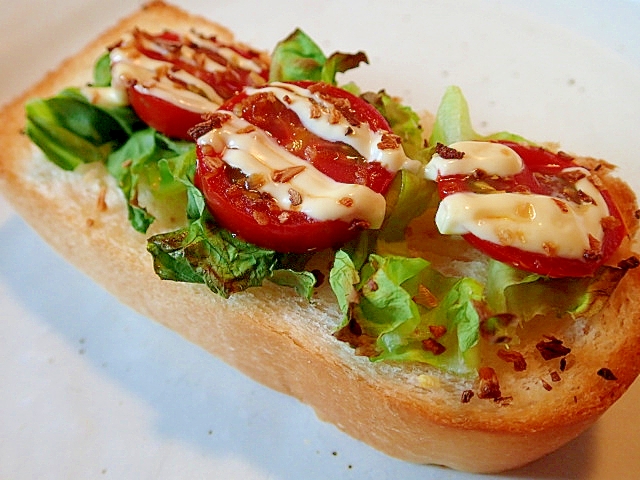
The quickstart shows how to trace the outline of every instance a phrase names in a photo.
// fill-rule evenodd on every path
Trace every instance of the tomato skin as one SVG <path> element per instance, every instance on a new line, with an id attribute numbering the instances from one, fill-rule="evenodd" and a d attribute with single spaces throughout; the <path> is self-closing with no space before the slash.
<path id="1" fill-rule="evenodd" d="M 345 242 L 345 238 L 353 237 L 359 230 L 353 227 L 350 223 L 338 220 L 326 221 L 314 221 L 301 212 L 289 212 L 287 222 L 282 224 L 274 214 L 282 214 L 281 210 L 274 210 L 274 205 L 267 200 L 258 201 L 246 195 L 246 190 L 233 185 L 229 180 L 228 167 L 216 168 L 199 154 L 197 174 L 195 178 L 196 187 L 205 193 L 207 205 L 219 225 L 231 231 L 247 242 L 269 249 L 286 253 L 303 253 L 337 246 Z M 263 219 L 259 223 L 257 219 Z"/>
<path id="2" fill-rule="evenodd" d="M 128 88 L 128 95 L 131 106 L 144 123 L 167 136 L 172 138 L 184 140 L 193 140 L 188 132 L 194 126 L 203 120 L 203 115 L 200 113 L 189 111 L 156 96 L 144 93 L 138 90 L 134 85 Z"/>
<path id="3" fill-rule="evenodd" d="M 521 250 L 515 247 L 500 245 L 480 238 L 470 233 L 463 235 L 466 241 L 490 257 L 520 269 L 551 277 L 583 277 L 593 275 L 619 247 L 627 233 L 622 216 L 611 196 L 605 189 L 599 188 L 612 217 L 616 219 L 615 225 L 604 229 L 605 233 L 599 254 L 579 259 L 565 258 Z M 496 189 L 508 191 L 524 190 L 531 193 L 558 197 L 558 191 L 564 184 L 555 180 L 563 169 L 578 166 L 571 156 L 561 153 L 555 153 L 542 148 L 503 141 L 498 142 L 513 149 L 521 156 L 525 165 L 524 171 L 508 178 L 492 180 Z M 467 175 L 454 175 L 437 179 L 441 199 L 454 193 L 472 190 L 473 176 Z"/>
<path id="4" fill-rule="evenodd" d="M 198 158 L 195 181 L 197 186 L 204 194 L 208 207 L 220 225 L 247 241 L 262 247 L 285 253 L 303 253 L 341 245 L 353 238 L 367 225 L 361 221 L 326 220 L 318 221 L 299 211 L 284 211 L 267 195 L 246 188 L 245 182 L 233 178 L 239 174 L 219 158 L 212 160 L 203 153 L 202 147 L 198 144 Z M 364 183 L 378 193 L 384 194 L 395 176 L 379 164 L 353 160 L 336 144 L 320 139 L 302 128 L 295 114 L 278 102 L 269 104 L 262 102 L 258 96 L 242 93 L 232 98 L 220 108 L 225 111 L 243 112 L 238 116 L 266 131 L 281 145 L 292 153 L 309 162 L 325 174 L 342 183 Z M 355 118 L 370 125 L 373 130 L 388 129 L 388 123 L 375 109 L 362 99 L 333 86 L 309 82 L 297 83 L 305 88 L 316 88 L 328 96 L 349 99 Z"/>
<path id="5" fill-rule="evenodd" d="M 242 116 L 251 123 L 269 132 L 282 145 L 288 145 L 291 152 L 308 161 L 324 174 L 342 183 L 356 183 L 365 184 L 378 193 L 385 193 L 395 176 L 389 172 L 378 162 L 368 163 L 352 161 L 348 149 L 340 153 L 333 142 L 315 138 L 314 143 L 317 147 L 313 153 L 303 151 L 302 145 L 307 145 L 310 134 L 305 128 L 291 128 L 298 121 L 296 114 L 279 103 L 268 116 L 264 116 L 260 108 L 253 105 L 244 108 Z M 359 122 L 367 123 L 375 131 L 390 131 L 390 127 L 384 117 L 370 104 L 342 89 L 325 83 L 304 81 L 291 83 L 317 93 L 339 99 L 347 99 L 351 105 L 355 105 L 356 110 L 343 111 L 344 116 L 352 116 Z M 246 93 L 241 93 L 224 104 L 221 109 L 231 111 L 249 97 Z"/>

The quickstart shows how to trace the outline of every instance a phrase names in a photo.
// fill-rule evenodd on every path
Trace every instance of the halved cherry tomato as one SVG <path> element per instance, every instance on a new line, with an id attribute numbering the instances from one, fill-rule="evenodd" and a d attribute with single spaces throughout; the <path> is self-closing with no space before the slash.
<path id="1" fill-rule="evenodd" d="M 170 75 L 177 90 L 188 90 L 197 91 L 196 87 L 181 81 L 173 73 L 181 70 L 211 86 L 224 102 L 247 86 L 256 86 L 264 84 L 268 78 L 268 64 L 256 51 L 222 43 L 215 38 L 206 38 L 206 47 L 196 43 L 177 33 L 168 31 L 158 35 L 153 35 L 137 29 L 133 35 L 135 55 L 141 55 L 149 59 L 166 63 L 166 72 L 159 69 L 157 75 Z M 188 130 L 201 121 L 203 112 L 191 110 L 177 99 L 173 101 L 169 100 L 170 96 L 159 97 L 148 92 L 144 87 L 144 79 L 129 78 L 128 94 L 131 105 L 136 113 L 145 123 L 168 136 L 181 139 L 190 140 Z M 259 71 L 250 70 L 220 54 L 219 49 L 230 49 L 241 58 L 252 61 L 258 66 Z M 188 46 L 196 53 L 188 58 L 181 48 L 184 44 Z M 214 69 L 207 69 L 207 62 L 214 62 L 219 66 Z M 210 110 L 215 110 L 221 102 L 212 102 Z"/>
<path id="2" fill-rule="evenodd" d="M 251 181 L 241 172 L 220 161 L 223 152 L 214 152 L 219 161 L 211 161 L 211 153 L 204 154 L 199 145 L 196 178 L 196 184 L 202 191 L 209 207 L 218 223 L 247 241 L 276 251 L 301 253 L 341 245 L 369 226 L 361 221 L 326 220 L 318 221 L 299 211 L 291 210 L 283 211 L 270 196 L 250 187 Z M 326 175 L 341 183 L 366 185 L 377 193 L 385 194 L 395 176 L 379 163 L 368 161 L 349 145 L 320 138 L 305 128 L 296 114 L 272 95 L 260 92 L 252 94 L 241 93 L 224 104 L 220 110 L 232 111 L 245 120 L 268 133 L 281 146 L 300 158 L 309 162 Z M 373 131 L 389 131 L 389 125 L 373 106 L 356 96 L 339 88 L 323 83 L 297 82 L 296 84 L 319 94 L 338 108 L 351 124 L 368 124 Z"/>
<path id="3" fill-rule="evenodd" d="M 480 171 L 470 175 L 454 175 L 438 178 L 438 187 L 441 199 L 453 193 L 467 191 L 481 193 L 486 192 L 487 186 L 498 191 L 540 194 L 561 199 L 569 199 L 580 203 L 579 197 L 581 193 L 575 186 L 576 178 L 562 173 L 564 169 L 578 166 L 572 157 L 563 153 L 554 153 L 543 148 L 510 142 L 500 142 L 516 151 L 523 160 L 524 170 L 516 175 L 508 177 L 483 176 Z M 580 259 L 567 258 L 525 251 L 512 246 L 505 246 L 481 239 L 471 233 L 462 235 L 468 242 L 494 259 L 507 263 L 524 270 L 552 277 L 580 277 L 592 275 L 618 248 L 627 232 L 620 212 L 611 197 L 604 188 L 599 189 L 609 209 L 610 217 L 603 226 L 604 237 L 598 250 L 588 252 Z"/>

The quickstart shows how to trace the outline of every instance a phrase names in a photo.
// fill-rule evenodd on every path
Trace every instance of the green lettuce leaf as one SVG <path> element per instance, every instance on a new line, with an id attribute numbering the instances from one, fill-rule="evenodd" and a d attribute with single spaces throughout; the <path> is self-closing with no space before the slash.
<path id="1" fill-rule="evenodd" d="M 568 313 L 575 316 L 582 315 L 592 315 L 600 310 L 624 275 L 625 270 L 614 267 L 601 267 L 592 277 L 576 278 L 552 278 L 520 270 L 501 262 L 491 260 L 488 267 L 488 277 L 486 285 L 486 293 L 487 303 L 494 312 L 499 313 L 507 312 L 516 316 L 520 324 L 527 322 L 540 315 L 554 315 L 561 316 Z"/>
<path id="2" fill-rule="evenodd" d="M 171 164 L 183 165 L 187 163 L 195 165 L 195 146 L 189 142 L 175 142 L 160 134 L 154 130 L 149 128 L 134 133 L 122 147 L 110 154 L 107 160 L 107 167 L 112 176 L 118 180 L 119 185 L 128 201 L 129 218 L 134 228 L 144 234 L 156 217 L 139 203 L 140 192 L 144 189 L 157 200 L 157 203 L 166 202 L 186 202 L 185 196 L 186 188 L 183 182 L 175 180 Z"/>
<path id="3" fill-rule="evenodd" d="M 296 29 L 293 33 L 277 44 L 272 54 L 269 81 L 301 81 L 305 80 L 320 81 L 336 85 L 336 75 L 357 67 L 363 62 L 368 63 L 366 55 L 362 52 L 352 54 L 337 52 L 327 58 L 318 45 L 302 30 Z"/>
<path id="4" fill-rule="evenodd" d="M 441 276 L 431 270 L 431 281 L 427 283 L 430 291 L 437 299 L 437 306 L 430 309 L 421 308 L 421 314 L 418 318 L 400 325 L 396 329 L 382 335 L 377 344 L 385 348 L 376 360 L 388 360 L 424 362 L 460 374 L 471 374 L 478 366 L 478 353 L 476 347 L 480 337 L 480 316 L 475 306 L 483 302 L 483 285 L 471 278 L 454 279 Z M 445 349 L 440 353 L 436 353 L 423 347 L 423 341 L 432 338 L 430 327 L 436 326 L 445 327 L 445 333 L 435 340 Z"/>
<path id="5" fill-rule="evenodd" d="M 191 146 L 180 155 L 160 160 L 159 164 L 163 165 L 166 175 L 171 177 L 170 186 L 180 185 L 186 192 L 188 225 L 182 228 L 150 237 L 147 242 L 147 249 L 152 256 L 156 273 L 161 279 L 204 284 L 212 291 L 226 298 L 233 294 L 255 286 L 260 286 L 265 280 L 294 289 L 302 297 L 310 299 L 317 279 L 312 273 L 303 270 L 304 258 L 293 258 L 243 241 L 228 231 L 219 227 L 207 209 L 203 194 L 193 183 L 195 168 L 195 151 Z M 184 147 L 177 142 L 172 148 L 178 150 Z M 154 137 L 165 141 L 164 137 L 155 133 Z"/>
<path id="6" fill-rule="evenodd" d="M 276 262 L 276 252 L 259 248 L 242 241 L 226 230 L 217 228 L 213 219 L 206 213 L 202 219 L 182 229 L 172 232 L 155 235 L 150 238 L 147 245 L 148 251 L 153 255 L 155 272 L 163 279 L 176 281 L 206 284 L 214 292 L 225 297 L 253 286 L 260 286 L 263 280 L 271 274 Z"/>
<path id="7" fill-rule="evenodd" d="M 407 170 L 401 170 L 394 179 L 386 195 L 387 206 L 386 217 L 379 233 L 379 239 L 389 242 L 396 242 L 404 240 L 406 228 L 413 219 L 425 211 L 436 191 L 436 184 L 424 178 L 424 176 Z"/>
<path id="8" fill-rule="evenodd" d="M 380 233 L 380 238 L 388 242 L 399 241 L 403 239 L 405 229 L 412 219 L 421 214 L 429 204 L 430 199 L 435 191 L 435 183 L 427 180 L 423 175 L 406 170 L 399 172 L 386 195 L 387 205 L 387 212 L 385 222 Z M 405 154 L 410 158 L 426 164 L 432 155 L 431 150 L 426 147 L 423 135 L 423 130 L 418 116 L 410 107 L 403 105 L 384 91 L 375 93 L 366 91 L 361 97 L 374 106 L 383 115 L 390 125 L 392 132 L 400 137 Z"/>
<path id="9" fill-rule="evenodd" d="M 343 321 L 338 330 L 345 329 L 352 321 L 357 324 L 362 338 L 373 338 L 375 347 L 370 357 L 373 361 L 388 360 L 425 362 L 441 368 L 459 373 L 470 373 L 477 365 L 477 345 L 480 334 L 480 317 L 475 306 L 483 301 L 483 285 L 470 278 L 449 278 L 439 274 L 425 259 L 372 254 L 359 270 L 346 251 L 338 251 L 334 265 L 330 273 L 330 282 L 343 315 Z M 445 332 L 438 340 L 446 350 L 437 354 L 424 348 L 423 341 L 433 336 L 429 326 L 444 326 Z M 426 305 L 418 300 L 425 288 L 435 300 L 435 305 Z"/>
<path id="10" fill-rule="evenodd" d="M 416 112 L 410 107 L 402 104 L 396 99 L 392 97 L 384 91 L 376 92 L 364 92 L 361 97 L 374 106 L 383 115 L 390 125 L 392 132 L 400 137 L 405 154 L 410 158 L 421 161 L 425 164 L 430 159 L 431 153 L 429 149 L 425 146 L 424 132 L 420 123 L 420 119 Z"/>
<path id="11" fill-rule="evenodd" d="M 110 57 L 109 52 L 105 52 L 102 56 L 98 58 L 94 65 L 93 75 L 94 79 L 92 85 L 92 86 L 97 87 L 106 87 L 110 86 L 112 81 L 111 66 L 111 61 Z"/>
<path id="12" fill-rule="evenodd" d="M 281 255 L 274 251 L 261 248 L 243 241 L 228 231 L 217 226 L 214 220 L 206 210 L 202 218 L 181 229 L 152 236 L 147 243 L 147 249 L 153 258 L 154 270 L 161 279 L 173 281 L 204 284 L 213 292 L 226 298 L 251 287 L 261 286 L 266 279 L 279 285 L 293 288 L 301 296 L 310 300 L 316 281 L 315 276 L 310 272 L 292 270 L 283 263 Z"/>
<path id="13" fill-rule="evenodd" d="M 456 86 L 450 86 L 445 92 L 437 111 L 436 116 L 431 135 L 429 139 L 429 144 L 432 149 L 439 143 L 447 145 L 460 141 L 481 140 L 505 140 L 523 143 L 533 143 L 518 135 L 507 132 L 498 132 L 487 136 L 483 136 L 476 132 L 473 127 L 469 111 L 469 106 L 460 88 Z"/>
<path id="14" fill-rule="evenodd" d="M 82 164 L 94 162 L 105 162 L 110 154 L 124 144 L 132 133 L 143 125 L 129 108 L 105 108 L 93 105 L 75 89 L 68 89 L 55 96 L 47 99 L 35 99 L 26 104 L 26 134 L 45 154 L 49 159 L 65 170 L 72 170 Z"/>
<path id="15" fill-rule="evenodd" d="M 336 252 L 333 265 L 330 271 L 329 280 L 332 289 L 335 295 L 339 308 L 343 315 L 343 319 L 339 328 L 344 328 L 350 319 L 350 314 L 352 306 L 359 302 L 359 295 L 356 287 L 360 279 L 359 270 L 355 265 L 350 255 L 342 249 Z"/>

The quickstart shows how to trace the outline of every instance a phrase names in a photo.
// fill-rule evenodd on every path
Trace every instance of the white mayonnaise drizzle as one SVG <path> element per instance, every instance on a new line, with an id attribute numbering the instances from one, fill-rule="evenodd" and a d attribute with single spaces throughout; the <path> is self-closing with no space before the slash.
<path id="1" fill-rule="evenodd" d="M 111 50 L 110 57 L 112 64 L 112 83 L 115 88 L 125 89 L 134 81 L 134 88 L 142 93 L 154 96 L 178 105 L 184 109 L 197 113 L 203 113 L 214 111 L 223 103 L 223 99 L 210 85 L 184 70 L 175 70 L 170 62 L 152 59 L 140 53 L 136 47 L 133 35 L 129 33 L 117 47 Z M 260 73 L 262 66 L 255 61 L 243 57 L 228 47 L 221 46 L 195 33 L 183 33 L 184 42 L 179 53 L 181 60 L 211 72 L 224 70 L 226 67 L 191 46 L 213 50 L 228 61 L 256 74 Z M 142 39 L 145 48 L 162 54 L 166 53 L 159 44 L 147 39 Z"/>
<path id="2" fill-rule="evenodd" d="M 421 167 L 421 163 L 408 158 L 401 147 L 381 149 L 379 145 L 385 132 L 379 131 L 375 132 L 365 123 L 353 126 L 339 113 L 333 105 L 307 89 L 294 85 L 275 82 L 266 87 L 256 89 L 248 88 L 246 93 L 268 92 L 273 93 L 280 101 L 297 114 L 305 128 L 320 137 L 330 141 L 346 143 L 352 147 L 369 162 L 379 162 L 388 170 L 393 173 L 403 169 L 416 171 Z"/>
<path id="3" fill-rule="evenodd" d="M 566 199 L 556 199 L 544 195 L 521 193 L 495 193 L 481 194 L 469 192 L 462 192 L 449 195 L 442 200 L 436 214 L 436 224 L 441 234 L 462 234 L 471 233 L 480 238 L 497 244 L 512 246 L 528 252 L 548 254 L 565 258 L 582 258 L 585 252 L 591 249 L 591 239 L 602 241 L 604 234 L 601 220 L 609 215 L 608 207 L 600 192 L 589 179 L 589 171 L 580 167 L 564 169 L 563 173 L 579 169 L 585 176 L 576 182 L 576 187 L 594 201 L 579 204 Z M 438 175 L 469 174 L 478 169 L 500 176 L 514 175 L 523 168 L 517 168 L 518 161 L 514 156 L 504 151 L 505 146 L 487 142 L 463 142 L 465 145 L 455 144 L 450 147 L 466 153 L 462 159 L 442 162 L 435 157 L 436 163 L 424 173 L 431 178 Z M 479 143 L 484 145 L 468 145 Z"/>
<path id="4" fill-rule="evenodd" d="M 505 177 L 519 173 L 523 168 L 523 162 L 520 156 L 512 149 L 507 146 L 498 143 L 474 141 L 463 141 L 452 144 L 448 147 L 465 154 L 461 159 L 446 159 L 437 154 L 433 156 L 425 169 L 425 175 L 428 179 L 436 180 L 438 175 L 445 176 L 460 174 L 468 174 L 478 169 L 489 175 L 496 175 Z"/>
<path id="5" fill-rule="evenodd" d="M 341 220 L 346 221 L 361 220 L 367 222 L 371 228 L 379 228 L 384 220 L 386 204 L 385 197 L 364 185 L 339 183 L 321 172 L 308 162 L 292 154 L 278 144 L 271 136 L 230 112 L 223 112 L 231 117 L 220 128 L 216 128 L 198 139 L 198 145 L 209 145 L 222 154 L 222 161 L 241 170 L 245 175 L 260 178 L 257 189 L 269 193 L 283 210 L 298 210 L 317 220 Z M 330 141 L 348 143 L 369 162 L 379 161 L 393 174 L 401 168 L 417 168 L 419 163 L 407 158 L 400 145 L 390 148 L 381 148 L 382 132 L 374 132 L 368 124 L 352 125 L 329 103 L 303 88 L 287 84 L 276 83 L 263 88 L 246 90 L 250 95 L 265 92 L 272 93 L 286 106 L 296 113 L 305 127 L 318 136 Z M 294 167 L 301 171 L 285 181 L 275 181 L 276 173 Z M 291 200 L 291 188 L 301 195 L 294 205 Z"/>
<path id="6" fill-rule="evenodd" d="M 379 228 L 384 218 L 385 210 L 385 198 L 364 185 L 346 184 L 335 181 L 315 168 L 308 162 L 290 153 L 261 129 L 251 129 L 251 124 L 231 113 L 231 119 L 198 139 L 198 144 L 212 146 L 217 152 L 224 152 L 221 159 L 231 166 L 240 169 L 245 175 L 258 176 L 262 181 L 258 189 L 271 195 L 281 209 L 300 211 L 317 220 L 335 220 L 340 219 L 348 222 L 356 219 L 367 221 L 372 228 Z M 275 173 L 293 167 L 305 167 L 302 171 L 286 182 L 274 182 Z M 300 193 L 300 204 L 293 206 L 291 197 L 290 188 Z"/>

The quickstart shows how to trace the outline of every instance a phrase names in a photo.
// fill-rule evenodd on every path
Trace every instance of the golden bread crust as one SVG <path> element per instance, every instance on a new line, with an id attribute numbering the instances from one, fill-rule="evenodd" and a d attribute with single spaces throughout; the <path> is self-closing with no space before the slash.
<path id="1" fill-rule="evenodd" d="M 473 398 L 468 404 L 461 401 L 461 392 L 473 387 L 473 379 L 458 379 L 427 366 L 380 364 L 355 356 L 348 346 L 331 335 L 341 319 L 328 285 L 321 286 L 311 304 L 282 288 L 269 284 L 223 299 L 212 294 L 204 286 L 161 281 L 154 273 L 144 237 L 129 226 L 124 198 L 100 165 L 65 173 L 46 160 L 21 132 L 24 126 L 24 104 L 30 98 L 52 95 L 66 86 L 88 82 L 94 60 L 124 32 L 136 27 L 153 28 L 163 24 L 169 28 L 194 27 L 234 38 L 225 28 L 161 2 L 153 2 L 113 27 L 2 110 L 3 124 L 0 129 L 0 189 L 21 216 L 64 257 L 126 304 L 175 331 L 261 383 L 295 397 L 314 408 L 320 418 L 332 422 L 347 433 L 395 457 L 418 463 L 435 463 L 467 471 L 492 472 L 518 467 L 551 452 L 583 431 L 622 395 L 640 372 L 640 306 L 631 293 L 640 289 L 640 269 L 629 271 L 598 318 L 555 325 L 543 324 L 539 333 L 563 337 L 572 348 L 572 362 L 556 383 L 549 380 L 550 371 L 561 371 L 558 364 L 537 359 L 533 343 L 522 351 L 532 360 L 526 372 L 501 371 L 503 402 Z M 604 177 L 614 196 L 625 202 L 625 215 L 633 233 L 636 229 L 635 197 L 621 181 Z M 603 366 L 616 374 L 617 380 L 607 380 L 596 374 Z"/>

